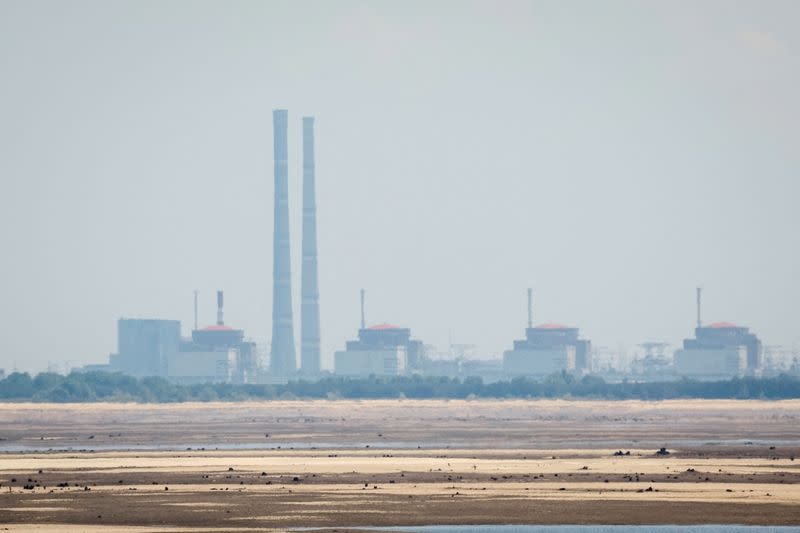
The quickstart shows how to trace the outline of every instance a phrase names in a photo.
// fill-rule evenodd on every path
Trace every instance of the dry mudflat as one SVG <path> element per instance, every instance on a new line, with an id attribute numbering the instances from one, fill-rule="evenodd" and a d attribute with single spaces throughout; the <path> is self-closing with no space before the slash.
<path id="1" fill-rule="evenodd" d="M 0 404 L 0 527 L 13 531 L 285 531 L 298 526 L 343 531 L 349 527 L 443 524 L 735 524 L 800 525 L 800 401 L 666 401 L 662 402 L 365 400 L 361 401 L 296 401 L 161 405 L 107 404 L 56 405 L 38 404 Z M 655 453 L 662 446 L 670 452 L 664 456 Z"/>

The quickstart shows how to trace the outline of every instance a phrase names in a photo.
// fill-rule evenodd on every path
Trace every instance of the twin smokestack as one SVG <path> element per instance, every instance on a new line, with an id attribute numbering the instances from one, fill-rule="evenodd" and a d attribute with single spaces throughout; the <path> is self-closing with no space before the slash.
<path id="1" fill-rule="evenodd" d="M 274 149 L 274 207 L 272 339 L 270 369 L 272 374 L 282 376 L 293 374 L 296 370 L 296 359 L 294 339 L 291 282 L 288 183 L 288 110 L 273 110 Z M 303 117 L 303 212 L 301 290 L 301 368 L 304 373 L 317 374 L 320 370 L 320 343 L 316 219 L 314 148 L 314 117 Z"/>

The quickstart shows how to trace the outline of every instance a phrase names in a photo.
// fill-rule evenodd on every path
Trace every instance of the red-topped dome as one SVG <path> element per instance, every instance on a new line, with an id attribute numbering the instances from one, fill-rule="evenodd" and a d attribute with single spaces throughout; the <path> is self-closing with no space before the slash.
<path id="1" fill-rule="evenodd" d="M 739 328 L 740 326 L 730 322 L 717 322 L 709 325 L 708 327 L 717 329 L 732 328 Z"/>
<path id="2" fill-rule="evenodd" d="M 383 330 L 400 329 L 404 329 L 399 326 L 385 323 L 384 324 L 380 324 L 371 326 L 366 329 L 373 330 Z"/>
<path id="3" fill-rule="evenodd" d="M 571 329 L 570 327 L 565 325 L 553 323 L 544 323 L 546 324 L 541 324 L 535 327 L 538 329 Z"/>

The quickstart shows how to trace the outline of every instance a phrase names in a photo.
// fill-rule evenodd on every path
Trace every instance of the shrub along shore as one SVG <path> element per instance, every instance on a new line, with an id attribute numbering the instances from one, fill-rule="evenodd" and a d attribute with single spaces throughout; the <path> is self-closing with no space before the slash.
<path id="1" fill-rule="evenodd" d="M 523 378 L 487 383 L 478 378 L 457 378 L 410 376 L 384 378 L 374 377 L 359 379 L 328 377 L 315 381 L 299 380 L 280 385 L 210 383 L 186 385 L 175 384 L 158 377 L 137 378 L 118 373 L 94 372 L 67 374 L 41 373 L 33 377 L 26 373 L 15 372 L 0 381 L 0 401 L 31 402 L 123 402 L 162 403 L 196 401 L 229 401 L 291 399 L 372 399 L 399 398 L 432 399 L 517 398 L 557 398 L 623 400 L 627 399 L 654 400 L 686 398 L 697 399 L 764 399 L 771 400 L 800 398 L 800 378 L 788 375 L 765 378 L 744 377 L 725 381 L 703 382 L 684 379 L 678 381 L 609 383 L 596 376 L 588 376 L 578 379 L 567 373 L 555 374 L 541 381 Z"/>

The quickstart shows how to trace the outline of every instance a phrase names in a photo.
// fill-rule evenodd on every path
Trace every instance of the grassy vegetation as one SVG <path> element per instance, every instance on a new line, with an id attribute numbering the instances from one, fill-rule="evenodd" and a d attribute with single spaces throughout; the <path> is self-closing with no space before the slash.
<path id="1" fill-rule="evenodd" d="M 740 399 L 777 399 L 800 398 L 800 379 L 787 375 L 769 378 L 738 378 L 726 381 L 702 382 L 689 380 L 642 383 L 608 383 L 596 376 L 588 376 L 578 379 L 567 373 L 553 375 L 542 381 L 521 378 L 486 384 L 479 378 L 459 379 L 455 378 L 410 376 L 406 377 L 352 379 L 331 377 L 315 381 L 293 381 L 283 385 L 219 384 L 177 385 L 159 377 L 136 378 L 118 373 L 91 372 L 63 375 L 43 372 L 33 377 L 26 373 L 12 373 L 0 382 L 0 401 L 62 402 L 155 402 L 268 400 L 302 398 L 347 399 L 374 398 L 541 398 L 630 399 L 655 400 L 677 398 Z"/>

